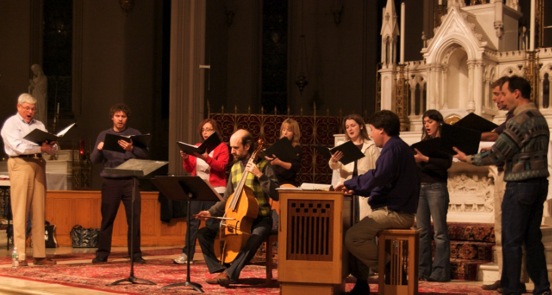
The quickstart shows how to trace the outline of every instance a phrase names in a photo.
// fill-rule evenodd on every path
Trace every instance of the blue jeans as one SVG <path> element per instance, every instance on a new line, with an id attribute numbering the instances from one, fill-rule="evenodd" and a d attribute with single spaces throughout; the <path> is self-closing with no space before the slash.
<path id="1" fill-rule="evenodd" d="M 548 181 L 545 177 L 524 181 L 507 183 L 502 206 L 502 236 L 503 258 L 503 269 L 501 279 L 503 294 L 521 294 L 521 287 L 519 282 L 522 257 L 522 245 L 526 250 L 526 264 L 527 272 L 535 285 L 534 294 L 538 294 L 550 290 L 544 248 L 542 241 L 542 234 L 540 228 L 543 215 L 543 204 L 546 199 L 548 191 Z"/>
<path id="2" fill-rule="evenodd" d="M 206 264 L 210 273 L 214 273 L 221 272 L 225 270 L 232 281 L 237 281 L 242 270 L 250 261 L 254 256 L 259 248 L 266 239 L 270 233 L 272 228 L 272 219 L 269 215 L 265 217 L 257 217 L 253 223 L 250 236 L 246 241 L 236 257 L 230 264 L 228 267 L 220 262 L 217 257 L 214 250 L 215 245 L 214 244 L 219 232 L 219 227 L 207 226 L 199 229 L 197 238 L 202 250 Z"/>
<path id="3" fill-rule="evenodd" d="M 419 277 L 436 281 L 450 281 L 451 276 L 450 255 L 450 240 L 448 235 L 447 216 L 449 201 L 449 196 L 446 183 L 430 183 L 421 185 L 420 194 L 416 218 L 416 222 L 419 233 Z M 432 262 L 432 239 L 435 239 L 435 256 Z M 433 219 L 434 229 L 434 236 L 431 235 L 431 218 Z"/>

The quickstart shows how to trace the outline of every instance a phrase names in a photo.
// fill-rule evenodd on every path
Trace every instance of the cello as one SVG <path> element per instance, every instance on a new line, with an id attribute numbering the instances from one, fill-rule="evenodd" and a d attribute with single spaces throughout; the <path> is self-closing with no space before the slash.
<path id="1" fill-rule="evenodd" d="M 229 197 L 226 203 L 225 212 L 221 220 L 219 234 L 214 243 L 214 250 L 215 254 L 221 263 L 231 263 L 236 257 L 249 238 L 253 222 L 257 218 L 259 210 L 259 206 L 251 188 L 245 185 L 249 172 L 244 171 L 242 176 L 234 191 Z M 259 138 L 258 146 L 251 155 L 247 163 L 253 163 L 259 152 L 261 151 L 263 142 Z"/>

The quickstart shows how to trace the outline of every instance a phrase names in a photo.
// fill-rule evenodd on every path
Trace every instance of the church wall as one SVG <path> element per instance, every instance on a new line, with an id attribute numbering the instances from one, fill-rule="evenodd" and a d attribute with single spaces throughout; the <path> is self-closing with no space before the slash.
<path id="1" fill-rule="evenodd" d="M 133 109 L 133 116 L 130 121 L 130 125 L 144 132 L 155 132 L 154 127 L 160 120 L 161 46 L 159 25 L 161 21 L 162 1 L 138 1 L 131 12 L 125 13 L 117 2 L 109 0 L 87 0 L 75 5 L 75 9 L 81 9 L 82 19 L 75 20 L 81 22 L 82 32 L 78 32 L 82 39 L 79 64 L 75 69 L 80 71 L 82 83 L 76 87 L 81 89 L 82 94 L 74 93 L 80 107 L 73 108 L 72 118 L 62 118 L 60 126 L 74 121 L 78 123 L 76 128 L 67 134 L 61 143 L 61 148 L 73 148 L 79 140 L 84 140 L 88 149 L 92 148 L 98 132 L 111 126 L 108 110 L 111 105 L 117 102 L 127 103 Z M 30 60 L 34 50 L 30 43 L 40 43 L 32 39 L 40 33 L 31 29 L 31 1 L 0 1 L 0 46 L 2 53 L 0 57 L 0 119 L 2 123 L 9 116 L 16 112 L 15 105 L 17 97 L 20 93 L 27 91 L 28 81 L 31 76 L 30 67 L 32 63 L 40 63 L 40 60 Z M 99 188 L 98 166 L 92 173 L 94 187 Z M 167 153 L 158 148 L 152 152 L 153 155 Z"/>
<path id="2" fill-rule="evenodd" d="M 1 124 L 9 116 L 16 112 L 16 102 L 17 98 L 22 92 L 26 92 L 31 74 L 30 67 L 32 62 L 30 59 L 30 52 L 31 48 L 30 37 L 31 16 L 30 9 L 30 0 L 22 0 L 20 1 L 0 1 L 0 103 L 0 118 Z"/>
<path id="3" fill-rule="evenodd" d="M 162 75 L 154 70 L 154 64 L 160 62 L 160 56 L 153 56 L 156 52 L 154 45 L 161 42 L 156 40 L 153 23 L 155 16 L 156 7 L 153 2 L 149 1 L 142 2 L 127 14 L 115 2 L 108 0 L 84 1 L 83 13 L 82 80 L 82 109 L 80 114 L 76 114 L 76 118 L 79 123 L 80 138 L 85 140 L 87 147 L 92 148 L 99 132 L 110 127 L 111 123 L 108 111 L 110 106 L 118 102 L 123 102 L 129 105 L 133 111 L 132 116 L 129 120 L 129 125 L 145 133 L 150 132 L 156 137 L 157 130 L 153 130 L 153 119 L 160 115 L 153 113 L 155 101 L 160 101 L 160 97 L 154 97 L 154 80 Z M 101 167 L 96 166 L 92 173 L 95 187 L 99 182 L 98 171 Z"/>

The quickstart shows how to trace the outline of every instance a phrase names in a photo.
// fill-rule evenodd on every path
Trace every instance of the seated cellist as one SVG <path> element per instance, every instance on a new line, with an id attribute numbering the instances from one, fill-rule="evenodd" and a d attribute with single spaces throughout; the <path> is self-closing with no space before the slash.
<path id="1" fill-rule="evenodd" d="M 218 202 L 210 208 L 197 214 L 196 218 L 203 219 L 224 216 L 221 223 L 231 223 L 234 218 L 229 216 L 229 210 L 233 199 L 235 202 L 238 193 L 242 191 L 251 193 L 250 197 L 257 207 L 253 209 L 253 215 L 250 222 L 250 232 L 245 233 L 246 238 L 231 262 L 217 256 L 217 248 L 232 248 L 216 245 L 216 240 L 225 229 L 224 226 L 214 228 L 213 226 L 200 229 L 198 233 L 198 239 L 207 265 L 210 273 L 217 273 L 219 274 L 205 281 L 210 284 L 218 284 L 227 287 L 238 280 L 241 270 L 254 256 L 256 252 L 271 231 L 272 225 L 271 208 L 268 199 L 278 200 L 278 194 L 276 190 L 278 186 L 277 178 L 269 162 L 263 159 L 256 163 L 254 158 L 259 149 L 255 149 L 255 143 L 250 133 L 246 130 L 239 129 L 230 138 L 231 153 L 235 161 L 232 167 L 227 183 L 227 188 L 222 201 Z M 242 193 L 240 198 L 244 198 L 246 193 Z M 244 221 L 236 226 L 247 223 Z M 241 231 L 238 227 L 236 231 Z M 245 183 L 245 189 L 242 188 Z"/>

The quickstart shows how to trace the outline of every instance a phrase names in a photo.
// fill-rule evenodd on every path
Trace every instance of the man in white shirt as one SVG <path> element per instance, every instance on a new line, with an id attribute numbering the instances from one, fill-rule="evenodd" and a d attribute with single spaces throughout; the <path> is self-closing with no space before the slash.
<path id="1" fill-rule="evenodd" d="M 32 250 L 35 265 L 52 265 L 57 263 L 53 260 L 46 257 L 44 236 L 45 228 L 44 208 L 46 191 L 45 162 L 41 154 L 55 152 L 54 142 L 45 142 L 40 145 L 24 139 L 27 134 L 35 129 L 46 131 L 44 124 L 34 118 L 36 111 L 36 99 L 29 94 L 25 93 L 18 96 L 17 113 L 6 120 L 1 130 L 1 134 L 4 144 L 5 153 L 9 156 L 7 164 L 10 181 L 10 196 L 13 219 L 14 246 L 18 249 L 20 266 L 27 266 L 25 242 L 26 238 L 26 231 L 27 217 L 31 216 L 33 244 Z"/>

